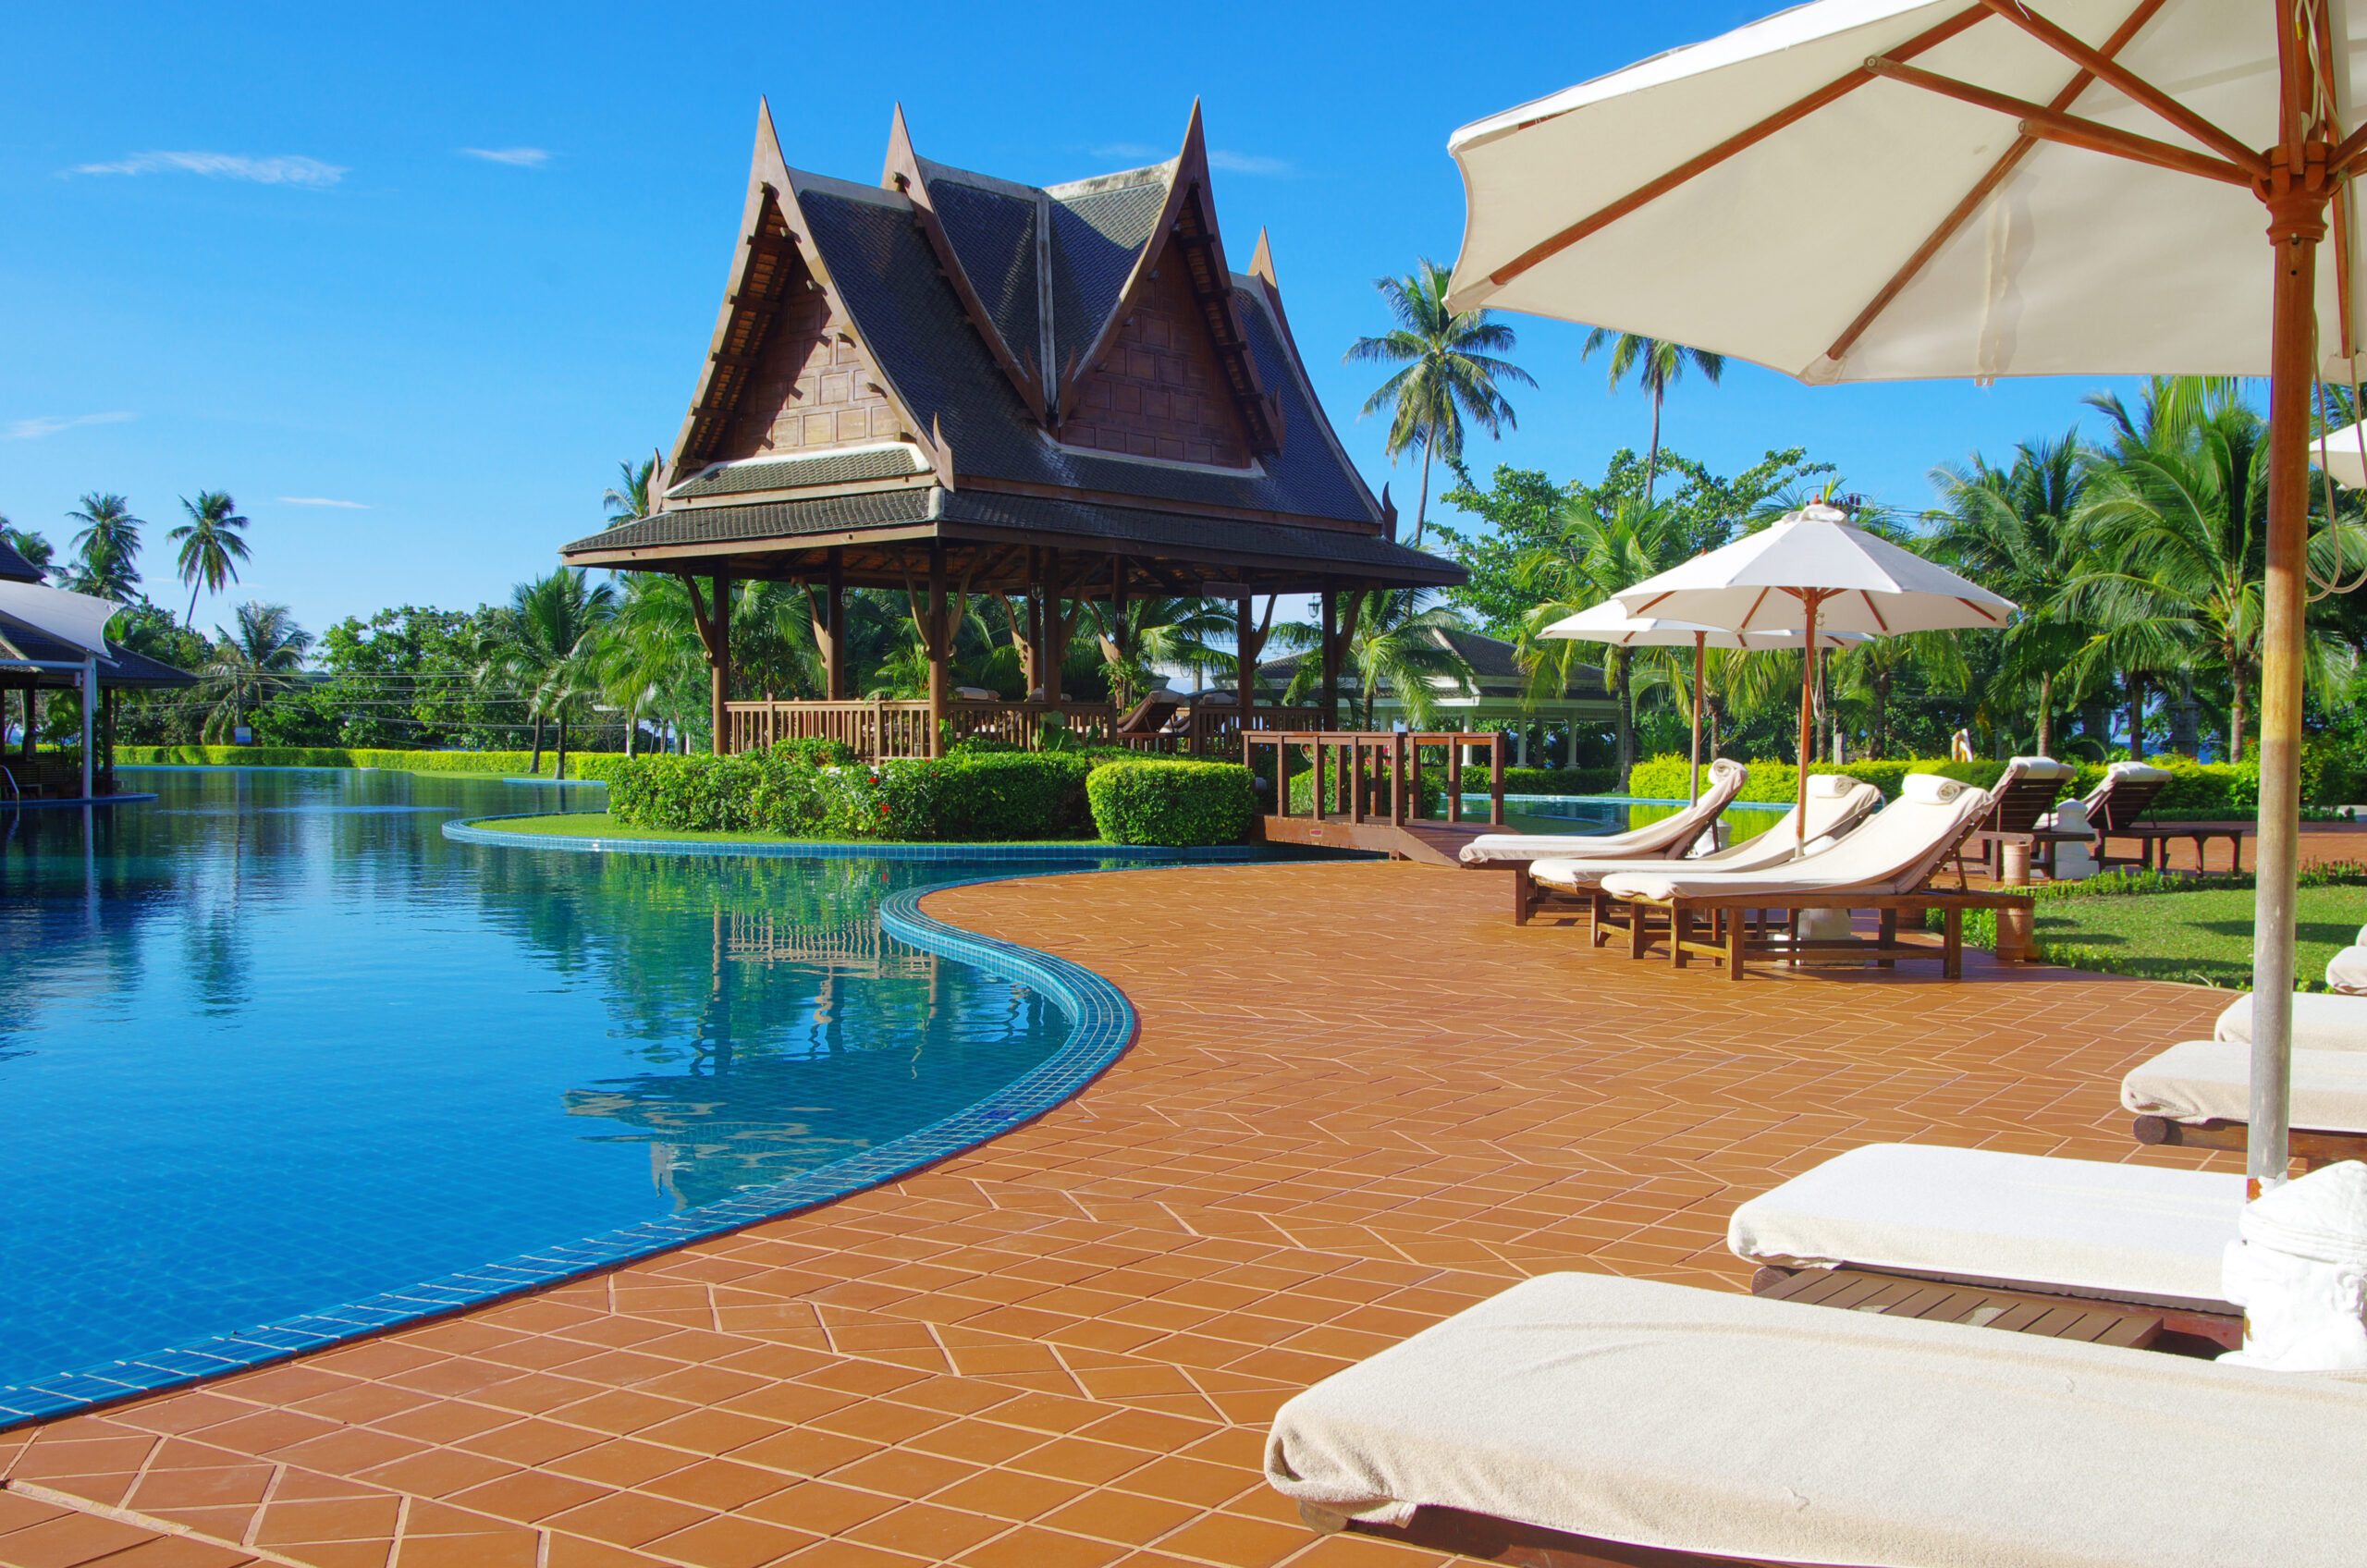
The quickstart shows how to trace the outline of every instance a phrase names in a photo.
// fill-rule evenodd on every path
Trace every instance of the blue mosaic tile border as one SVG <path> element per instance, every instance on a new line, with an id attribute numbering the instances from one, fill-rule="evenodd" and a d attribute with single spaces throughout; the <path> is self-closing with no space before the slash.
<path id="1" fill-rule="evenodd" d="M 153 802 L 160 798 L 154 793 L 125 792 L 110 796 L 84 799 L 49 800 L 13 800 L 0 801 L 0 810 L 28 810 L 83 806 L 105 806 Z"/>
<path id="2" fill-rule="evenodd" d="M 0 1386 L 0 1431 L 280 1360 L 349 1340 L 547 1286 L 816 1206 L 902 1177 L 1008 1132 L 1072 1098 L 1123 1053 L 1136 1035 L 1138 1016 L 1118 986 L 1080 965 L 1035 949 L 968 933 L 921 913 L 917 903 L 931 891 L 1007 879 L 984 876 L 892 893 L 877 908 L 882 930 L 898 939 L 1026 986 L 1047 996 L 1071 1021 L 1070 1037 L 1057 1053 L 991 1096 L 949 1117 L 865 1152 L 732 1198 L 326 1310 L 18 1386 Z"/>
<path id="3" fill-rule="evenodd" d="M 485 826 L 514 817 L 543 816 L 549 813 L 519 813 L 444 822 L 440 830 L 447 839 L 476 844 L 577 852 L 626 852 L 672 855 L 978 863 L 1238 863 L 1276 858 L 1267 847 L 1254 844 L 1192 847 L 1115 845 L 1097 842 L 897 844 L 808 841 L 771 843 L 735 843 L 616 838 L 569 838 L 511 832 Z"/>

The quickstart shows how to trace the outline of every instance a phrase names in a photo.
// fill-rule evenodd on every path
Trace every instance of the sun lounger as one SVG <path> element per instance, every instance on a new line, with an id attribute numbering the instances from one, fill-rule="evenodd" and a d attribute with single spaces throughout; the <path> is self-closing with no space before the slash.
<path id="1" fill-rule="evenodd" d="M 1722 960 L 1731 979 L 1741 979 L 1748 958 L 1782 957 L 1793 962 L 1874 961 L 1887 964 L 1902 958 L 1939 958 L 1949 979 L 1960 974 L 1961 916 L 1966 908 L 2030 908 L 2028 895 L 1932 891 L 1925 884 L 1989 812 L 1988 792 L 1936 775 L 1912 774 L 1904 782 L 1901 797 L 1830 848 L 1757 873 L 1696 872 L 1687 863 L 1606 876 L 1603 892 L 1626 902 L 1631 956 L 1642 957 L 1650 942 L 1648 916 L 1664 916 L 1672 962 L 1681 968 L 1695 954 Z M 1878 937 L 1802 937 L 1792 928 L 1778 937 L 1765 913 L 1826 910 L 1878 910 L 1883 925 Z M 1944 934 L 1939 946 L 1903 943 L 1897 933 L 1898 916 L 1942 910 Z M 1710 940 L 1694 939 L 1695 923 L 1709 917 Z"/>
<path id="2" fill-rule="evenodd" d="M 2042 820 L 2078 771 L 2074 765 L 2042 756 L 2018 756 L 2011 759 L 1992 793 L 1992 810 L 1966 841 L 1966 849 L 1992 876 L 2002 873 L 2001 851 L 2007 844 L 2019 844 L 2036 849 Z"/>
<path id="3" fill-rule="evenodd" d="M 2094 855 L 2099 869 L 2151 865 L 2152 838 L 2140 834 L 2140 853 L 2136 856 L 2112 856 L 2107 853 L 2109 837 L 2132 836 L 2140 818 L 2152 808 L 2153 801 L 2176 778 L 2170 772 L 2141 762 L 2112 763 L 2103 780 L 2082 800 L 2086 827 L 2096 834 Z M 2041 818 L 2038 827 L 2041 832 L 2054 832 L 2060 820 L 2051 815 Z"/>
<path id="4" fill-rule="evenodd" d="M 2123 1079 L 2122 1104 L 2136 1116 L 2131 1132 L 2140 1143 L 2236 1150 L 2247 1147 L 2252 997 L 2245 993 L 2218 1015 L 2212 1040 L 2179 1043 L 2131 1070 Z M 2367 997 L 2301 993 L 2292 997 L 2291 1152 L 2310 1168 L 2345 1158 L 2367 1158 Z"/>
<path id="5" fill-rule="evenodd" d="M 1796 1275 L 1847 1269 L 1868 1277 L 1981 1287 L 2043 1296 L 2072 1311 L 2082 1304 L 2132 1304 L 2160 1309 L 2158 1347 L 2214 1354 L 2240 1347 L 2241 1310 L 2221 1297 L 2221 1264 L 2247 1195 L 2243 1176 L 1928 1145 L 1884 1144 L 1851 1149 L 1739 1206 L 1729 1221 L 1728 1244 L 1738 1256 L 1761 1266 L 1752 1290 L 1798 1299 Z"/>
<path id="6" fill-rule="evenodd" d="M 1884 1568 L 2222 1568 L 2237 1563 L 2316 1568 L 2356 1564 L 2367 1525 L 2367 1491 L 2357 1485 L 2359 1455 L 2367 1452 L 2367 1386 L 2330 1377 L 2266 1372 L 2093 1343 L 1600 1276 L 1555 1273 L 1525 1281 L 1314 1386 L 1282 1406 L 1267 1440 L 1266 1476 L 1314 1525 L 1526 1564 L 1699 1564 L 1772 1562 Z"/>
<path id="7" fill-rule="evenodd" d="M 1613 927 L 1605 921 L 1612 902 L 1600 888 L 1603 877 L 1625 872 L 1648 872 L 1662 868 L 1659 861 L 1625 859 L 1605 861 L 1554 857 L 1533 862 L 1522 885 L 1525 896 L 1516 896 L 1515 922 L 1524 924 L 1539 910 L 1588 911 L 1597 945 L 1607 939 Z M 1839 775 L 1817 775 L 1809 779 L 1806 839 L 1810 846 L 1821 851 L 1825 841 L 1851 831 L 1883 806 L 1883 796 L 1874 786 Z M 1683 864 L 1689 871 L 1762 871 L 1793 861 L 1801 851 L 1797 804 L 1769 830 L 1711 853 L 1686 859 Z"/>
<path id="8" fill-rule="evenodd" d="M 1623 834 L 1600 835 L 1486 834 L 1474 839 L 1458 851 L 1463 863 L 1485 869 L 1515 869 L 1525 875 L 1531 863 L 1541 858 L 1618 859 L 1658 859 L 1680 856 L 1712 826 L 1747 783 L 1747 768 L 1731 759 L 1719 759 L 1712 765 L 1707 788 L 1694 803 L 1670 816 Z"/>

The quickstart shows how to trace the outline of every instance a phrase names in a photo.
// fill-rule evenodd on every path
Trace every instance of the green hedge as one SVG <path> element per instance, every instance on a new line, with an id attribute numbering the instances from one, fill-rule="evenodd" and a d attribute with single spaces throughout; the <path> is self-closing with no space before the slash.
<path id="1" fill-rule="evenodd" d="M 1618 771 L 1615 767 L 1558 769 L 1506 767 L 1504 787 L 1508 794 L 1574 796 L 1611 793 L 1616 787 Z M 1478 770 L 1478 785 L 1473 785 L 1473 770 L 1466 769 L 1465 778 L 1466 792 L 1485 792 L 1488 786 L 1486 770 Z M 1679 759 L 1678 778 L 1682 780 L 1682 759 Z"/>
<path id="2" fill-rule="evenodd" d="M 730 756 L 651 756 L 620 765 L 610 773 L 609 814 L 629 826 L 698 831 L 765 831 L 791 836 L 864 839 L 980 842 L 1088 838 L 1096 831 L 1086 779 L 1100 763 L 1136 760 L 1132 752 L 966 753 L 931 760 L 894 760 L 873 765 L 828 765 L 827 754 L 791 741 Z M 1170 765 L 1180 768 L 1224 771 L 1216 765 L 1186 760 Z"/>
<path id="3" fill-rule="evenodd" d="M 2257 811 L 2259 782 L 2257 763 L 2203 764 L 2182 756 L 2164 755 L 2148 759 L 2175 776 L 2154 802 L 2154 812 L 2164 815 L 2250 817 Z M 2006 765 L 1994 759 L 1956 763 L 1943 758 L 1812 764 L 1811 774 L 1841 774 L 1874 784 L 1889 799 L 1896 799 L 1907 773 L 1924 772 L 1964 780 L 1984 789 L 1995 786 Z M 1637 765 L 1631 773 L 1630 794 L 1650 799 L 1685 799 L 1687 762 L 1683 756 L 1662 756 Z M 1797 773 L 1792 764 L 1761 760 L 1748 764 L 1748 779 L 1737 799 L 1746 802 L 1788 802 L 1797 798 Z M 2064 793 L 2082 796 L 2103 782 L 2106 765 L 2083 764 Z M 1701 772 L 1706 788 L 1708 767 Z"/>
<path id="4" fill-rule="evenodd" d="M 212 766 L 262 767 L 364 767 L 423 773 L 460 773 L 528 777 L 533 753 L 527 752 L 456 752 L 325 747 L 212 746 L 182 744 L 152 746 L 118 745 L 115 756 L 119 766 Z M 626 759 L 621 753 L 569 752 L 567 778 L 602 779 Z M 547 747 L 543 752 L 541 776 L 549 777 L 557 756 L 554 749 Z"/>
<path id="5" fill-rule="evenodd" d="M 1257 810 L 1250 773 L 1246 766 L 1161 760 L 1108 763 L 1092 770 L 1085 783 L 1093 818 L 1102 839 L 1112 843 L 1172 846 L 1213 845 L 1238 842 L 1245 837 Z"/>

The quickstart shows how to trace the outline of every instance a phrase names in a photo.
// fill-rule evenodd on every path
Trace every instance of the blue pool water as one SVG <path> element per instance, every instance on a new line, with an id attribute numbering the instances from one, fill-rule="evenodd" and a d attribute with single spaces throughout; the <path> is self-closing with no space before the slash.
<path id="1" fill-rule="evenodd" d="M 1507 831 L 1564 835 L 1607 835 L 1625 832 L 1675 814 L 1685 808 L 1677 802 L 1642 802 L 1625 796 L 1508 796 L 1504 806 Z M 1730 831 L 1735 838 L 1748 838 L 1772 826 L 1787 809 L 1781 803 L 1735 802 L 1723 815 Z M 1482 795 L 1466 797 L 1466 809 L 1484 818 L 1489 798 Z"/>
<path id="2" fill-rule="evenodd" d="M 881 936 L 875 906 L 894 890 L 1026 865 L 600 855 L 454 844 L 438 828 L 454 815 L 595 807 L 601 793 L 385 772 L 155 770 L 135 776 L 159 801 L 101 810 L 0 811 L 0 1160 L 14 1181 L 0 1227 L 0 1385 L 14 1385 L 343 1304 L 714 1202 L 877 1146 L 983 1099 L 1061 1049 L 1069 1023 L 1040 993 Z"/>

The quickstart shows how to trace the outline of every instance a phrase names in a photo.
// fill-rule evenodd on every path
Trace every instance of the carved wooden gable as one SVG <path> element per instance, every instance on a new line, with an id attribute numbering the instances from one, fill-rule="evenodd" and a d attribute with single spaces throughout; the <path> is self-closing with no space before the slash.
<path id="1" fill-rule="evenodd" d="M 1078 382 L 1073 410 L 1063 423 L 1060 438 L 1067 445 L 1134 456 L 1245 469 L 1251 461 L 1251 446 L 1204 325 L 1181 257 L 1170 246 L 1155 265 L 1147 288 L 1134 299 L 1106 349 Z"/>

